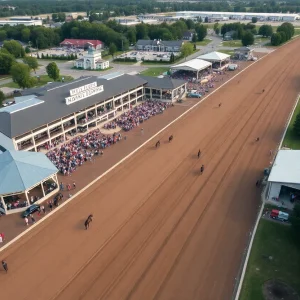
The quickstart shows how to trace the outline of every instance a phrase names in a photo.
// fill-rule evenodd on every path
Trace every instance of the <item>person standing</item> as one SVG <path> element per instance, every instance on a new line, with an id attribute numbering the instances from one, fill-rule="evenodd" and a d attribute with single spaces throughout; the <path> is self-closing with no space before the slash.
<path id="1" fill-rule="evenodd" d="M 41 211 L 42 210 L 45 215 L 46 213 L 46 211 L 44 205 L 42 205 L 41 207 Z"/>
<path id="2" fill-rule="evenodd" d="M 29 222 L 29 221 L 27 217 L 24 218 L 25 224 L 27 227 Z"/>
<path id="3" fill-rule="evenodd" d="M 64 186 L 62 182 L 60 184 L 60 190 L 63 191 L 64 190 Z"/>
<path id="4" fill-rule="evenodd" d="M 200 174 L 202 175 L 204 171 L 204 165 L 202 165 L 200 169 Z"/>
<path id="5" fill-rule="evenodd" d="M 74 181 L 73 183 L 73 189 L 77 188 L 76 187 L 76 183 Z"/>
<path id="6" fill-rule="evenodd" d="M 30 214 L 30 217 L 33 224 L 35 223 L 35 220 L 32 214 Z"/>
<path id="7" fill-rule="evenodd" d="M 8 266 L 5 260 L 2 260 L 2 266 L 6 273 L 8 272 Z"/>

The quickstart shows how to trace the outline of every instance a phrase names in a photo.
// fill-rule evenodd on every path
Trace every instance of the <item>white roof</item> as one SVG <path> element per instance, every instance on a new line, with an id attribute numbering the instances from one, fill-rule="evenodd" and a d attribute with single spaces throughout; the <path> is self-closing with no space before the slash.
<path id="1" fill-rule="evenodd" d="M 300 150 L 280 150 L 277 155 L 273 166 L 270 173 L 268 180 L 270 182 L 278 182 L 296 184 L 300 184 Z"/>
<path id="2" fill-rule="evenodd" d="M 230 56 L 230 55 L 218 52 L 212 52 L 202 55 L 198 56 L 197 59 L 206 60 L 208 61 L 219 62 L 223 61 L 231 57 Z"/>
<path id="3" fill-rule="evenodd" d="M 205 69 L 209 67 L 211 67 L 212 64 L 209 62 L 199 59 L 193 59 L 177 65 L 171 67 L 172 70 L 177 70 L 196 71 L 200 71 Z"/>

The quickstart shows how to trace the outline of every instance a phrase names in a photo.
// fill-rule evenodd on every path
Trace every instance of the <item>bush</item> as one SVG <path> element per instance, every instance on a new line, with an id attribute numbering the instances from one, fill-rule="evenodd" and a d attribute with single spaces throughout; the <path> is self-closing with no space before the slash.
<path id="1" fill-rule="evenodd" d="M 126 57 L 124 58 L 118 58 L 114 59 L 114 61 L 119 62 L 135 62 L 133 63 L 137 62 L 137 59 L 135 58 L 130 58 Z"/>

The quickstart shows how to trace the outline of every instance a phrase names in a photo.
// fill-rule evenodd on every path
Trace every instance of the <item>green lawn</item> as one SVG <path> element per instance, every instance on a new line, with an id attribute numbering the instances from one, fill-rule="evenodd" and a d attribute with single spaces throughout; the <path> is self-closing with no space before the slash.
<path id="1" fill-rule="evenodd" d="M 295 28 L 294 32 L 295 30 L 294 35 L 300 35 L 300 28 Z"/>
<path id="2" fill-rule="evenodd" d="M 151 67 L 153 68 L 149 68 L 145 70 L 140 73 L 142 75 L 155 77 L 161 75 L 165 72 L 169 71 L 170 68 L 166 67 Z"/>
<path id="3" fill-rule="evenodd" d="M 293 130 L 293 125 L 297 115 L 298 114 L 300 113 L 300 104 L 299 102 L 294 112 L 293 116 L 289 125 L 283 142 L 283 145 L 285 145 L 289 148 L 296 150 L 300 150 L 300 137 L 296 135 L 294 131 Z"/>
<path id="4" fill-rule="evenodd" d="M 131 61 L 121 61 L 117 60 L 119 61 L 113 60 L 113 63 L 118 64 L 123 64 L 132 65 L 137 63 L 137 61 L 129 62 Z"/>
<path id="5" fill-rule="evenodd" d="M 293 242 L 291 227 L 278 223 L 262 219 L 258 227 L 251 253 L 242 289 L 239 300 L 265 300 L 262 293 L 262 287 L 264 282 L 270 279 L 277 279 L 284 282 L 292 287 L 300 294 L 300 250 Z M 268 259 L 269 256 L 272 256 L 272 260 Z"/>
<path id="6" fill-rule="evenodd" d="M 39 80 L 36 79 L 36 87 L 45 85 L 49 82 L 53 82 L 54 80 L 49 77 L 47 76 L 49 75 L 41 75 Z M 15 82 L 11 82 L 6 84 L 1 85 L 2 87 L 17 88 L 15 89 L 21 88 Z M 70 76 L 61 75 L 59 82 L 63 76 L 64 78 L 64 82 L 68 82 L 73 80 L 74 78 Z"/>
<path id="7" fill-rule="evenodd" d="M 201 46 L 205 46 L 212 42 L 213 41 L 209 39 L 205 39 L 202 41 L 198 41 L 197 40 L 196 45 Z M 193 42 L 190 43 L 195 44 Z"/>
<path id="8" fill-rule="evenodd" d="M 224 41 L 222 42 L 222 46 L 227 47 L 242 47 L 242 45 L 241 40 L 234 40 L 230 41 Z"/>

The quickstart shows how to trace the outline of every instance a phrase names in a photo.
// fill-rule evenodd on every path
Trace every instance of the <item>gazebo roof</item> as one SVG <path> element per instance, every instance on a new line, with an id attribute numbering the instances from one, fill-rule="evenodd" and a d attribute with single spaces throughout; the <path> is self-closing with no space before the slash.
<path id="1" fill-rule="evenodd" d="M 59 170 L 55 167 L 52 163 L 45 155 L 41 153 L 22 151 L 10 150 L 6 150 L 4 153 L 0 154 L 0 195 L 11 194 L 25 191 L 25 190 L 30 188 L 54 174 Z"/>
<path id="2" fill-rule="evenodd" d="M 173 66 L 169 67 L 173 70 L 177 70 L 194 71 L 200 71 L 205 69 L 211 67 L 212 64 L 209 62 L 199 59 L 191 59 L 193 60 L 186 61 L 180 64 Z"/>
<path id="3" fill-rule="evenodd" d="M 197 59 L 201 59 L 203 60 L 217 62 L 221 62 L 231 57 L 230 56 L 230 55 L 224 53 L 218 52 L 214 51 L 216 52 L 213 52 L 198 56 Z"/>

